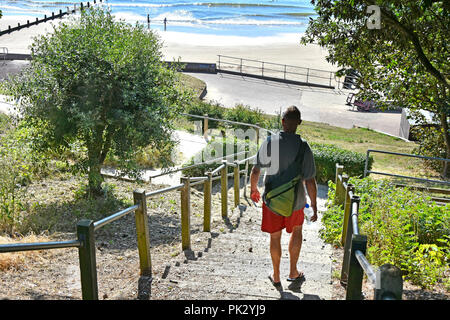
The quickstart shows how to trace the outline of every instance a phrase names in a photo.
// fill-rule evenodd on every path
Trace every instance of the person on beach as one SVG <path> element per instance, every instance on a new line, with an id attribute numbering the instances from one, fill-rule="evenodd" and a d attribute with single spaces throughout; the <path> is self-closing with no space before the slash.
<path id="1" fill-rule="evenodd" d="M 315 165 L 313 155 L 310 147 L 296 132 L 297 128 L 301 123 L 301 114 L 296 106 L 291 106 L 283 113 L 282 120 L 283 131 L 278 134 L 270 136 L 262 144 L 257 154 L 257 160 L 251 172 L 250 178 L 251 184 L 251 199 L 258 203 L 261 197 L 257 187 L 262 167 L 266 169 L 264 181 L 265 189 L 273 181 L 297 159 L 297 153 L 304 142 L 303 155 L 299 153 L 299 157 L 303 157 L 302 170 L 302 178 L 299 183 L 298 191 L 292 215 L 285 217 L 274 213 L 262 202 L 262 221 L 261 230 L 270 234 L 270 251 L 273 267 L 273 274 L 268 277 L 276 289 L 281 289 L 280 266 L 282 252 L 281 241 L 282 230 L 286 227 L 286 232 L 291 234 L 289 243 L 290 271 L 287 281 L 294 283 L 301 282 L 305 279 L 303 273 L 296 268 L 299 257 L 302 243 L 302 227 L 304 219 L 303 209 L 306 203 L 305 186 L 309 197 L 314 214 L 311 218 L 313 222 L 317 220 L 317 187 L 315 177 Z"/>

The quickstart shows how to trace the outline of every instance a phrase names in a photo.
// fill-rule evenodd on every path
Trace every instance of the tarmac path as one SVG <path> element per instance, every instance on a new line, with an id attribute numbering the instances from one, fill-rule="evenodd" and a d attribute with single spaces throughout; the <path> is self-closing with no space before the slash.
<path id="1" fill-rule="evenodd" d="M 399 136 L 401 113 L 397 112 L 360 112 L 345 104 L 348 93 L 354 91 L 343 89 L 328 89 L 288 84 L 221 73 L 214 74 L 198 73 L 187 73 L 190 75 L 200 79 L 207 84 L 207 93 L 204 99 L 217 102 L 226 107 L 232 108 L 237 104 L 242 104 L 257 108 L 269 114 L 276 114 L 290 105 L 298 106 L 302 114 L 302 120 L 324 123 L 344 128 L 363 127 L 375 130 L 395 136 Z"/>

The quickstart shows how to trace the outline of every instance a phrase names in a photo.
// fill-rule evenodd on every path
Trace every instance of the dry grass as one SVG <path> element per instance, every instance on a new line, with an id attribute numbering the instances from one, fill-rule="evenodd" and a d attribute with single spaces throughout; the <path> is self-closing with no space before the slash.
<path id="1" fill-rule="evenodd" d="M 4 253 L 0 254 L 0 271 L 4 271 L 14 269 L 20 269 L 25 265 L 31 262 L 35 262 L 40 260 L 45 261 L 48 256 L 48 251 L 44 254 L 44 250 L 39 250 L 35 251 L 24 251 L 8 253 Z M 39 235 L 28 235 L 28 236 L 12 238 L 10 237 L 0 236 L 0 244 L 30 243 L 39 242 L 47 242 L 51 240 L 47 236 Z"/>

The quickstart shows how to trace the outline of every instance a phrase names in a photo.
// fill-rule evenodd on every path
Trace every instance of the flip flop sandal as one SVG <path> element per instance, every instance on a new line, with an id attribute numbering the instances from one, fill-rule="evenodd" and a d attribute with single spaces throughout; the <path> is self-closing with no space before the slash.
<path id="1" fill-rule="evenodd" d="M 269 275 L 268 277 L 274 287 L 279 290 L 282 286 L 281 287 L 281 282 L 275 282 L 272 277 L 272 276 Z"/>
<path id="2" fill-rule="evenodd" d="M 287 281 L 292 282 L 301 280 L 305 280 L 305 277 L 303 273 L 299 273 L 301 274 L 297 277 L 295 278 L 287 278 Z"/>

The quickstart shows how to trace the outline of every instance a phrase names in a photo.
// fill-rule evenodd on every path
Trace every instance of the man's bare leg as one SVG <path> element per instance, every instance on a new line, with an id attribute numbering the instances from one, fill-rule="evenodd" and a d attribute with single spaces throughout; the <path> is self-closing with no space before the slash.
<path id="1" fill-rule="evenodd" d="M 299 257 L 301 249 L 302 243 L 302 225 L 298 226 L 295 226 L 292 231 L 289 244 L 290 266 L 290 271 L 289 278 L 293 279 L 298 277 L 300 274 L 297 268 L 297 264 Z"/>
<path id="2" fill-rule="evenodd" d="M 270 234 L 270 251 L 273 267 L 273 281 L 276 282 L 280 282 L 280 266 L 282 250 L 281 247 L 281 239 L 282 231 L 278 231 Z"/>

